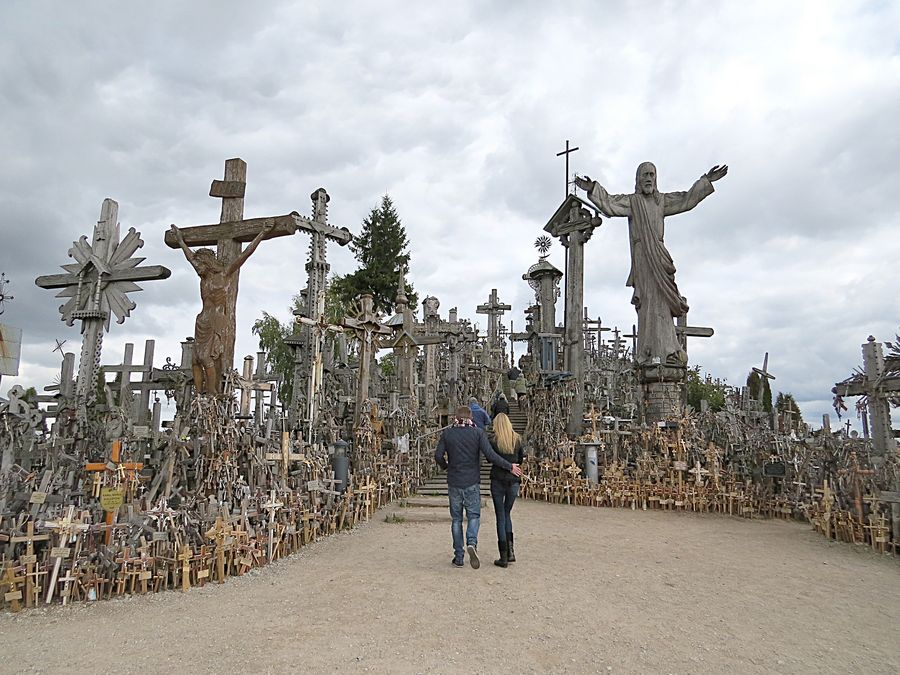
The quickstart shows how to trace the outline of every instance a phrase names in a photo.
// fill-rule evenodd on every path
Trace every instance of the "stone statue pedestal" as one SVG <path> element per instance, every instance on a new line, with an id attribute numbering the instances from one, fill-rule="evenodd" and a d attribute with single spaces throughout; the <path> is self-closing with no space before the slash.
<path id="1" fill-rule="evenodd" d="M 673 416 L 680 417 L 684 411 L 684 385 L 686 374 L 686 367 L 680 366 L 657 364 L 639 366 L 639 376 L 642 392 L 643 417 L 646 424 L 651 425 Z"/>

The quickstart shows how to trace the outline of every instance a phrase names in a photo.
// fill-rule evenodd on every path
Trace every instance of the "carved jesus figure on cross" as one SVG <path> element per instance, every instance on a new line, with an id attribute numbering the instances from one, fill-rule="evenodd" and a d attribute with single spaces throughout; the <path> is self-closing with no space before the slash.
<path id="1" fill-rule="evenodd" d="M 232 278 L 255 250 L 264 237 L 274 228 L 274 223 L 267 223 L 244 250 L 229 263 L 221 262 L 210 248 L 203 248 L 193 251 L 186 244 L 179 228 L 173 224 L 171 228 L 186 258 L 200 277 L 202 308 L 196 319 L 192 363 L 193 379 L 197 392 L 214 395 L 221 392 L 221 382 L 224 369 L 224 355 L 231 352 L 227 347 L 235 343 L 234 322 L 229 321 L 227 295 Z"/>

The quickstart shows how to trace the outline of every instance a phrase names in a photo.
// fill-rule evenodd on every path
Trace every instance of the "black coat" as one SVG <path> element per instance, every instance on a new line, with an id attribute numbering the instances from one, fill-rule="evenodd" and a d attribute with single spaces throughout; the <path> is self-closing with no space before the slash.
<path id="1" fill-rule="evenodd" d="M 499 450 L 495 436 L 491 435 L 489 439 L 492 449 L 494 449 L 498 455 L 511 464 L 522 464 L 524 457 L 524 448 L 521 436 L 520 436 L 513 453 L 504 453 Z M 515 476 L 508 470 L 494 464 L 491 468 L 491 480 L 496 480 L 507 483 L 521 483 L 521 478 Z"/>
<path id="2" fill-rule="evenodd" d="M 497 466 L 491 467 L 513 475 L 509 471 L 511 464 L 496 453 L 491 446 L 484 431 L 474 426 L 451 426 L 442 433 L 434 455 L 436 461 L 441 468 L 446 469 L 448 486 L 465 488 L 480 483 L 480 456 L 482 455 Z"/>
<path id="3" fill-rule="evenodd" d="M 492 418 L 496 416 L 501 413 L 508 415 L 510 410 L 508 401 L 505 399 L 498 399 L 493 405 L 491 409 L 491 414 Z"/>

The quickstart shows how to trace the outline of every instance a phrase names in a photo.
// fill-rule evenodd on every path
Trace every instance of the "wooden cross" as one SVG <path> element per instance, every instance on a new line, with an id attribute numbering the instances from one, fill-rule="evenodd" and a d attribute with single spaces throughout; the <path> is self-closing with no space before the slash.
<path id="1" fill-rule="evenodd" d="M 600 346 L 602 342 L 602 332 L 608 332 L 612 329 L 602 326 L 602 321 L 599 317 L 595 320 L 590 320 L 588 313 L 588 308 L 584 307 L 584 318 L 583 322 L 584 326 L 583 330 L 587 339 L 593 347 L 593 340 L 592 333 L 597 333 L 597 339 L 596 348 L 599 353 Z"/>
<path id="2" fill-rule="evenodd" d="M 20 601 L 23 596 L 22 591 L 17 586 L 26 580 L 26 577 L 17 575 L 17 570 L 22 568 L 16 568 L 11 563 L 6 567 L 1 583 L 8 588 L 4 596 L 4 600 L 10 604 L 11 611 L 15 613 L 21 610 Z"/>
<path id="3" fill-rule="evenodd" d="M 41 276 L 34 281 L 37 286 L 47 289 L 63 289 L 56 297 L 69 297 L 69 301 L 60 308 L 64 319 L 70 327 L 83 309 L 102 313 L 108 330 L 110 314 L 115 314 L 121 324 L 136 305 L 128 299 L 126 294 L 141 289 L 134 282 L 169 278 L 171 270 L 161 266 L 138 266 L 145 258 L 132 258 L 133 253 L 144 244 L 135 228 L 131 228 L 125 238 L 119 242 L 118 205 L 113 199 L 105 199 L 101 209 L 101 216 L 95 229 L 91 245 L 84 236 L 70 248 L 69 255 L 77 262 L 61 266 L 67 273 Z"/>
<path id="4" fill-rule="evenodd" d="M 34 567 L 37 561 L 34 551 L 34 541 L 46 541 L 50 539 L 50 534 L 42 534 L 38 535 L 34 534 L 34 520 L 29 520 L 26 527 L 26 534 L 23 536 L 13 536 L 9 539 L 12 544 L 26 542 L 26 554 L 19 557 L 19 563 L 26 566 L 26 595 L 25 599 L 27 608 L 32 607 L 35 602 L 40 591 L 36 586 L 35 582 Z"/>
<path id="5" fill-rule="evenodd" d="M 687 337 L 703 337 L 707 338 L 714 336 L 714 329 L 710 327 L 697 327 L 687 325 L 687 313 L 676 318 L 676 333 L 683 350 L 687 354 Z"/>
<path id="6" fill-rule="evenodd" d="M 276 492 L 273 488 L 270 492 L 268 501 L 262 505 L 262 508 L 268 512 L 268 537 L 267 560 L 270 564 L 273 560 L 274 537 L 275 521 L 275 516 L 277 511 L 284 506 L 284 503 L 277 500 L 276 496 Z"/>
<path id="7" fill-rule="evenodd" d="M 148 372 L 148 369 L 142 365 L 132 364 L 134 343 L 126 343 L 124 351 L 122 364 L 118 365 L 109 365 L 101 367 L 101 372 L 105 374 L 110 372 L 119 374 L 120 380 L 118 387 L 118 405 L 129 415 L 132 411 L 133 405 L 131 387 L 131 374 L 136 372 L 143 373 Z M 152 370 L 152 360 L 150 369 Z"/>
<path id="8" fill-rule="evenodd" d="M 373 296 L 369 294 L 364 294 L 360 296 L 361 312 L 357 318 L 346 317 L 343 322 L 344 326 L 354 332 L 360 343 L 359 368 L 359 376 L 356 401 L 354 412 L 354 427 L 358 427 L 364 401 L 369 398 L 369 384 L 371 364 L 375 351 L 375 339 L 380 335 L 391 335 L 391 329 L 379 322 L 373 310 Z"/>
<path id="9" fill-rule="evenodd" d="M 281 452 L 273 452 L 265 453 L 264 459 L 281 463 L 281 471 L 283 479 L 287 479 L 291 462 L 306 460 L 306 455 L 301 453 L 292 452 L 292 442 L 288 431 L 282 431 Z"/>
<path id="10" fill-rule="evenodd" d="M 568 138 L 566 141 L 566 149 L 557 153 L 556 156 L 565 156 L 565 186 L 564 195 L 568 195 L 569 191 L 569 187 L 572 182 L 569 177 L 569 155 L 579 149 L 579 147 L 570 148 L 570 142 Z"/>
<path id="11" fill-rule="evenodd" d="M 99 498 L 104 475 L 108 471 L 120 478 L 126 483 L 136 481 L 136 472 L 143 469 L 143 462 L 121 462 L 121 456 L 122 442 L 120 438 L 112 441 L 109 462 L 87 462 L 84 467 L 85 471 L 94 473 L 93 486 L 93 497 Z M 109 545 L 112 533 L 112 526 L 115 521 L 116 510 L 106 511 L 106 526 L 105 543 Z"/>
<path id="12" fill-rule="evenodd" d="M 43 524 L 49 528 L 57 530 L 59 534 L 59 546 L 51 549 L 50 555 L 55 561 L 48 587 L 45 604 L 50 604 L 54 594 L 59 572 L 63 559 L 68 558 L 71 552 L 67 545 L 70 541 L 76 537 L 78 532 L 82 532 L 88 529 L 89 525 L 73 520 L 74 516 L 75 506 L 73 505 L 68 507 L 65 518 L 57 521 L 47 521 Z"/>
<path id="13" fill-rule="evenodd" d="M 491 347 L 496 346 L 498 333 L 498 326 L 499 320 L 503 313 L 512 309 L 511 305 L 502 303 L 499 299 L 497 289 L 492 289 L 487 302 L 477 306 L 476 313 L 488 315 L 488 340 Z"/>
<path id="14" fill-rule="evenodd" d="M 710 474 L 708 470 L 701 468 L 700 461 L 696 460 L 694 468 L 693 468 L 687 472 L 694 475 L 695 481 L 698 486 L 703 484 L 703 477 Z"/>
<path id="15" fill-rule="evenodd" d="M 637 352 L 636 345 L 637 337 L 638 337 L 636 325 L 633 325 L 631 334 L 628 334 L 621 336 L 625 338 L 630 338 L 632 341 L 632 358 L 636 358 Z"/>
<path id="16" fill-rule="evenodd" d="M 201 225 L 181 229 L 182 236 L 187 246 L 203 246 L 216 245 L 218 259 L 225 264 L 232 262 L 242 252 L 242 244 L 251 241 L 269 225 L 275 225 L 263 238 L 268 239 L 293 235 L 299 230 L 321 234 L 343 245 L 351 242 L 352 236 L 347 228 L 337 228 L 299 215 L 296 211 L 285 215 L 250 219 L 243 219 L 247 164 L 239 158 L 225 160 L 224 180 L 213 180 L 208 195 L 222 200 L 220 220 L 218 224 Z M 239 275 L 239 270 L 233 276 L 226 303 L 226 314 L 229 318 L 231 334 L 235 334 L 235 312 Z M 234 348 L 233 342 L 224 355 L 225 368 L 233 368 Z M 165 243 L 172 248 L 179 248 L 175 232 L 167 231 L 165 235 Z"/>
<path id="17" fill-rule="evenodd" d="M 753 366 L 752 371 L 759 375 L 762 378 L 774 380 L 775 376 L 768 372 L 767 368 L 768 364 L 768 352 L 765 352 L 763 364 L 761 369 Z M 765 381 L 761 378 L 761 382 Z"/>
<path id="18" fill-rule="evenodd" d="M 181 561 L 181 586 L 183 592 L 187 592 L 190 587 L 190 561 L 192 558 L 192 549 L 187 545 L 183 545 L 177 559 Z"/>

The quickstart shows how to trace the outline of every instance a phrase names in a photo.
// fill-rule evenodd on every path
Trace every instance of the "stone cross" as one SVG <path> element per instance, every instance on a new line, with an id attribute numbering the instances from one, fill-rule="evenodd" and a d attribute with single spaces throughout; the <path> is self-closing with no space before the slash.
<path id="1" fill-rule="evenodd" d="M 137 305 L 126 296 L 131 292 L 142 289 L 134 282 L 169 278 L 171 271 L 163 266 L 139 266 L 145 258 L 133 258 L 134 251 L 143 246 L 139 233 L 132 227 L 124 238 L 119 242 L 118 205 L 113 199 L 105 199 L 101 209 L 100 219 L 94 229 L 92 242 L 88 244 L 86 237 L 82 236 L 68 252 L 77 262 L 61 266 L 67 273 L 37 277 L 34 283 L 41 288 L 62 289 L 56 296 L 70 298 L 60 309 L 63 319 L 70 327 L 76 319 L 81 321 L 83 340 L 77 380 L 77 394 L 83 406 L 94 380 L 100 361 L 103 329 L 108 330 L 111 315 L 115 314 L 118 323 L 123 323 Z"/>

